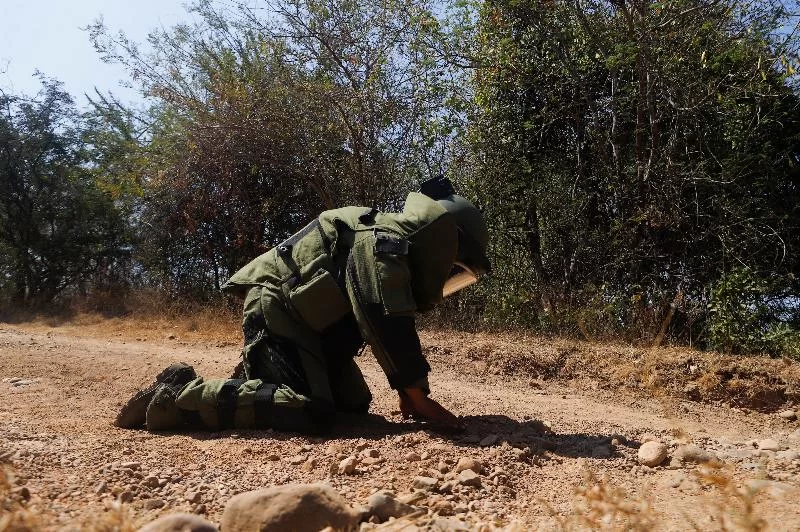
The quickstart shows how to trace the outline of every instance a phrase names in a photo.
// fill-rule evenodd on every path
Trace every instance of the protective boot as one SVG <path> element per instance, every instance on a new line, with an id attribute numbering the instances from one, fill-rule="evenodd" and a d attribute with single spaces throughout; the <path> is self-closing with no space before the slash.
<path id="1" fill-rule="evenodd" d="M 177 363 L 171 365 L 158 374 L 154 382 L 144 389 L 137 392 L 121 409 L 114 422 L 115 426 L 122 428 L 138 428 L 144 426 L 146 421 L 148 406 L 162 385 L 175 386 L 179 388 L 197 377 L 193 367 L 184 363 Z"/>
<path id="2" fill-rule="evenodd" d="M 170 384 L 162 383 L 157 388 L 153 396 L 146 409 L 146 429 L 149 431 L 157 431 L 174 430 L 182 427 L 188 419 L 185 412 L 180 409 L 176 404 L 176 400 L 184 384 Z"/>

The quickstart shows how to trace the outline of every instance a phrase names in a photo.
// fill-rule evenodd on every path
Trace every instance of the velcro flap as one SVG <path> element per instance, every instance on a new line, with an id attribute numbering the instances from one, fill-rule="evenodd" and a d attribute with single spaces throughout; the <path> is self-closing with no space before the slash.
<path id="1" fill-rule="evenodd" d="M 408 255 L 409 248 L 409 244 L 408 240 L 386 233 L 375 232 L 375 254 L 381 254 L 383 253 L 403 256 Z"/>

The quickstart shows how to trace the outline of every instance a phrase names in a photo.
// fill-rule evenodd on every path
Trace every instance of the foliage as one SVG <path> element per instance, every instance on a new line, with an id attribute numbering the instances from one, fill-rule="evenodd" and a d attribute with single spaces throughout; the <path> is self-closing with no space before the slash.
<path id="1" fill-rule="evenodd" d="M 634 338 L 653 339 L 665 325 L 678 340 L 689 341 L 703 336 L 706 315 L 696 313 L 707 304 L 708 287 L 737 264 L 782 275 L 797 271 L 799 263 L 800 189 L 797 160 L 800 119 L 797 96 L 791 87 L 796 37 L 778 34 L 788 15 L 781 6 L 767 3 L 620 2 L 550 3 L 522 0 L 485 2 L 476 31 L 476 111 L 470 132 L 477 165 L 472 179 L 493 226 L 496 274 L 517 300 L 514 312 L 547 316 L 550 330 L 561 332 L 585 331 L 585 310 L 596 308 L 612 335 L 621 330 Z M 490 314 L 506 315 L 506 300 L 488 300 Z M 675 301 L 680 301 L 679 313 L 669 312 Z"/>
<path id="2" fill-rule="evenodd" d="M 426 53 L 426 42 L 441 30 L 424 1 L 402 0 L 381 3 L 308 0 L 270 0 L 225 8 L 212 2 L 198 2 L 192 9 L 200 20 L 195 24 L 152 33 L 149 54 L 123 35 L 113 35 L 99 22 L 90 29 L 95 45 L 107 60 L 122 62 L 152 100 L 146 141 L 139 145 L 149 163 L 141 171 L 144 194 L 140 222 L 144 237 L 138 253 L 151 286 L 209 295 L 234 271 L 296 230 L 323 209 L 358 203 L 386 209 L 396 208 L 416 180 L 440 170 L 447 155 L 444 74 L 434 56 Z"/>
<path id="3" fill-rule="evenodd" d="M 10 149 L 41 155 L 34 172 L 23 165 L 26 199 L 18 206 L 12 193 L 3 194 L 0 218 L 7 236 L 0 240 L 0 290 L 19 299 L 49 301 L 63 291 L 92 285 L 119 300 L 115 287 L 134 285 L 209 302 L 229 275 L 328 208 L 356 204 L 394 211 L 420 180 L 444 171 L 483 211 L 491 229 L 492 276 L 446 302 L 429 321 L 472 329 L 497 327 L 661 345 L 665 340 L 741 353 L 755 351 L 795 356 L 800 348 L 796 275 L 800 268 L 800 105 L 797 69 L 800 40 L 791 27 L 794 6 L 778 2 L 603 0 L 556 2 L 533 0 L 386 0 L 265 0 L 224 2 L 200 0 L 189 8 L 196 22 L 152 32 L 145 47 L 97 22 L 87 29 L 103 59 L 123 64 L 147 100 L 144 109 L 127 108 L 110 95 L 96 94 L 87 113 L 79 114 L 68 97 L 53 84 L 35 102 L 6 95 L 2 137 Z M 21 171 L 3 169 L 6 189 Z"/>
<path id="4" fill-rule="evenodd" d="M 125 224 L 111 197 L 100 188 L 94 178 L 90 156 L 82 137 L 84 125 L 69 96 L 56 82 L 45 81 L 39 94 L 33 100 L 0 93 L 0 252 L 0 298 L 27 305 L 47 304 L 69 287 L 74 287 L 103 275 L 104 271 L 114 270 L 118 260 L 124 256 Z"/>
<path id="5" fill-rule="evenodd" d="M 787 355 L 800 359 L 800 306 L 797 287 L 792 278 L 781 278 L 765 279 L 746 269 L 737 269 L 723 275 L 714 285 L 711 291 L 709 307 L 709 344 L 712 348 L 729 352 L 764 352 L 776 355 Z"/>

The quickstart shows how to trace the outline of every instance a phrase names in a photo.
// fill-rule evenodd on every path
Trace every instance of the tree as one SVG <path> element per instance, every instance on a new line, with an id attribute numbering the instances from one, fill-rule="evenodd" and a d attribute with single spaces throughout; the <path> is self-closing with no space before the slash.
<path id="1" fill-rule="evenodd" d="M 273 0 L 256 5 L 274 14 L 269 17 L 249 3 L 224 11 L 212 2 L 200 2 L 193 8 L 201 20 L 193 27 L 183 26 L 151 34 L 152 53 L 144 53 L 124 36 L 112 35 L 99 23 L 91 28 L 94 43 L 107 60 L 124 63 L 152 101 L 147 137 L 142 146 L 150 165 L 142 170 L 144 198 L 139 221 L 146 236 L 139 255 L 153 285 L 209 294 L 242 265 L 295 231 L 323 210 L 354 203 L 386 209 L 398 208 L 406 192 L 427 175 L 439 172 L 445 163 L 450 132 L 445 124 L 443 80 L 446 75 L 426 51 L 426 40 L 437 34 L 439 26 L 423 2 L 408 0 L 383 3 Z"/>
<path id="2" fill-rule="evenodd" d="M 790 85 L 796 37 L 778 32 L 788 14 L 781 6 L 765 3 L 609 1 L 583 2 L 494 1 L 483 5 L 478 35 L 480 67 L 475 77 L 478 111 L 472 135 L 480 164 L 477 179 L 498 230 L 496 242 L 501 259 L 499 273 L 521 304 L 535 303 L 534 319 L 543 316 L 564 328 L 584 328 L 586 305 L 595 305 L 604 325 L 617 332 L 653 337 L 663 324 L 671 305 L 680 299 L 683 311 L 673 324 L 672 333 L 687 338 L 699 331 L 690 327 L 689 307 L 705 309 L 710 286 L 726 271 L 742 263 L 758 272 L 781 275 L 797 271 L 800 217 L 797 161 L 800 120 L 797 96 Z M 704 326 L 703 310 L 694 325 Z"/>
<path id="3" fill-rule="evenodd" d="M 103 267 L 124 253 L 125 226 L 110 196 L 97 186 L 82 135 L 82 119 L 68 94 L 55 81 L 44 81 L 41 91 L 32 99 L 6 94 L 0 95 L 0 248 L 0 295 L 19 304 L 34 305 L 50 302 L 66 289 L 89 279 Z"/>

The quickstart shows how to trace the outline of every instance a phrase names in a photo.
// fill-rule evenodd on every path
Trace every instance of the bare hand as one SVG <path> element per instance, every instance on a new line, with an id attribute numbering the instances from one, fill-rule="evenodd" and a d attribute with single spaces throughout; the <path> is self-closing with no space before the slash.
<path id="1" fill-rule="evenodd" d="M 400 411 L 404 418 L 412 418 L 424 420 L 445 429 L 454 430 L 463 430 L 464 426 L 460 419 L 450 412 L 436 401 L 430 398 L 419 388 L 407 388 L 400 392 Z"/>

